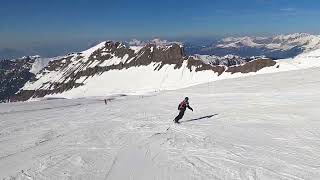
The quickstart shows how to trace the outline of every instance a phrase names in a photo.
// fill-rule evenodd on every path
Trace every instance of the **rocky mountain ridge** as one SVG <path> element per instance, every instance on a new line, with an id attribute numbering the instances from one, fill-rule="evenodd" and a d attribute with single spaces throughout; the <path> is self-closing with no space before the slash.
<path id="1" fill-rule="evenodd" d="M 76 89 L 86 88 L 86 84 L 92 82 L 96 79 L 104 76 L 108 79 L 112 76 L 110 72 L 122 72 L 122 75 L 131 73 L 126 72 L 134 70 L 138 71 L 132 75 L 136 76 L 133 81 L 137 81 L 138 84 L 145 84 L 138 87 L 139 90 L 144 86 L 148 87 L 148 84 L 162 84 L 159 86 L 168 86 L 169 90 L 172 84 L 171 80 L 179 84 L 179 80 L 174 80 L 176 75 L 168 75 L 171 73 L 189 72 L 191 80 L 185 80 L 184 86 L 189 83 L 194 84 L 203 82 L 203 78 L 196 72 L 205 72 L 207 74 L 206 80 L 211 77 L 218 76 L 225 72 L 228 68 L 226 65 L 214 64 L 206 62 L 194 56 L 186 56 L 183 48 L 181 44 L 161 45 L 149 43 L 144 46 L 126 46 L 124 43 L 108 41 L 99 44 L 85 51 L 77 53 L 73 53 L 49 62 L 48 66 L 41 70 L 34 79 L 28 82 L 12 100 L 26 100 L 32 97 L 41 97 L 52 94 L 59 94 Z M 265 67 L 276 65 L 275 62 L 269 59 L 264 59 L 260 58 L 252 61 L 248 66 L 250 66 L 250 72 L 255 72 Z M 139 68 L 147 68 L 150 74 L 156 73 L 155 80 L 148 79 L 144 82 L 140 82 L 138 74 L 142 74 L 148 77 L 148 73 L 139 72 Z M 126 82 L 116 84 L 113 90 L 108 91 L 108 86 L 105 91 L 111 93 L 116 89 L 127 90 L 123 86 Z M 240 72 L 247 73 L 248 71 L 238 68 L 234 68 L 228 71 L 232 73 Z M 234 63 L 226 63 L 237 65 L 241 64 L 242 60 Z M 238 57 L 235 56 L 229 59 L 233 61 Z M 99 80 L 99 82 L 109 83 L 104 80 Z M 179 77 L 186 78 L 179 74 Z M 121 77 L 113 77 L 119 79 Z M 227 57 L 223 59 L 226 61 Z"/>

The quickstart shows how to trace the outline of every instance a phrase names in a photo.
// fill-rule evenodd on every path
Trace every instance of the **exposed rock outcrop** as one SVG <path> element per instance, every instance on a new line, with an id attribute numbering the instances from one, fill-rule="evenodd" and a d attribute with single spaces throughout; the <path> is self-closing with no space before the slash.
<path id="1" fill-rule="evenodd" d="M 121 43 L 108 41 L 100 44 L 83 52 L 70 54 L 55 60 L 49 62 L 48 66 L 41 70 L 34 79 L 27 83 L 12 100 L 26 100 L 32 97 L 42 97 L 49 94 L 61 93 L 84 85 L 83 83 L 89 78 L 94 76 L 98 76 L 108 72 L 108 71 L 123 70 L 139 67 L 152 67 L 154 71 L 162 71 L 164 66 L 173 66 L 174 69 L 186 68 L 189 72 L 212 71 L 212 76 L 216 75 L 220 75 L 225 72 L 229 72 L 233 73 L 238 72 L 244 73 L 255 72 L 264 67 L 267 67 L 275 64 L 275 61 L 261 59 L 252 61 L 247 64 L 227 68 L 225 65 L 215 65 L 204 61 L 193 56 L 185 56 L 183 47 L 178 44 L 174 44 L 162 46 L 154 44 L 148 44 L 136 50 L 129 47 Z"/>
<path id="2" fill-rule="evenodd" d="M 273 66 L 277 63 L 276 62 L 270 59 L 259 59 L 257 60 L 251 61 L 247 63 L 237 66 L 232 66 L 227 68 L 226 72 L 230 72 L 231 74 L 238 73 L 245 73 L 256 72 L 262 69 L 263 68 Z"/>

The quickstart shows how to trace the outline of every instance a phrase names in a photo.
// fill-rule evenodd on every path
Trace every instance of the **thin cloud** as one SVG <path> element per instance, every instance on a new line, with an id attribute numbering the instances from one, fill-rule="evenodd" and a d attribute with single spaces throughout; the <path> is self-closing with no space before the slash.
<path id="1" fill-rule="evenodd" d="M 293 12 L 297 10 L 294 8 L 283 8 L 279 10 L 281 11 L 288 12 Z"/>

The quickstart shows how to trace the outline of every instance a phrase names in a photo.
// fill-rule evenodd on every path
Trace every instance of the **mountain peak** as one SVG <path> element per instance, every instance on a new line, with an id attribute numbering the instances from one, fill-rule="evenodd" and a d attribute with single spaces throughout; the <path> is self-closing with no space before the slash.
<path id="1" fill-rule="evenodd" d="M 184 55 L 184 49 L 179 43 L 156 40 L 146 44 L 138 49 L 132 48 L 138 46 L 128 46 L 121 42 L 105 41 L 98 44 L 84 51 L 64 56 L 50 61 L 47 67 L 41 70 L 32 81 L 25 84 L 16 98 L 20 100 L 25 100 L 31 97 L 41 97 L 52 94 L 62 94 L 73 97 L 82 96 L 97 96 L 107 94 L 121 93 L 144 92 L 157 89 L 174 89 L 183 87 L 208 81 L 208 78 L 220 76 L 226 69 L 225 65 L 229 66 L 243 63 L 238 62 L 238 56 L 227 56 L 222 58 L 228 59 L 230 63 L 222 64 L 207 63 L 202 59 Z M 232 73 L 243 72 L 247 73 L 251 69 L 256 71 L 266 66 L 271 66 L 276 63 L 271 61 L 261 66 L 253 62 L 244 70 L 238 71 L 238 68 L 233 68 Z"/>

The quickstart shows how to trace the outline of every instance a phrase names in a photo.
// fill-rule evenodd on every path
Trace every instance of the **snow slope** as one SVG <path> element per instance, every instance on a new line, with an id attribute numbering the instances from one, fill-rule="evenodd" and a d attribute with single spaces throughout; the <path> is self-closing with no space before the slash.
<path id="1" fill-rule="evenodd" d="M 181 88 L 210 81 L 213 77 L 217 77 L 220 71 L 224 71 L 224 67 L 214 67 L 205 63 L 200 60 L 195 60 L 190 57 L 184 57 L 182 47 L 178 44 L 169 45 L 158 42 L 158 44 L 149 44 L 143 47 L 135 46 L 126 47 L 126 45 L 119 43 L 107 42 L 103 42 L 85 51 L 72 54 L 50 62 L 48 66 L 36 75 L 35 79 L 25 84 L 21 91 L 47 91 L 50 97 L 56 97 L 73 98 L 93 96 L 102 96 L 114 94 L 138 94 L 163 90 L 169 90 Z"/>
<path id="2" fill-rule="evenodd" d="M 275 179 L 309 179 L 320 179 L 319 163 L 320 153 L 319 133 L 320 129 L 319 115 L 320 99 L 320 81 L 314 77 L 320 77 L 320 67 L 301 70 L 259 75 L 219 81 L 195 86 L 184 89 L 163 92 L 141 96 L 111 96 L 106 106 L 102 98 L 78 99 L 69 100 L 59 99 L 43 101 L 0 104 L 0 179 L 137 179 L 141 180 L 162 179 L 258 179 L 266 180 Z M 181 125 L 173 125 L 172 120 L 177 114 L 177 104 L 186 96 L 190 96 L 190 105 L 194 108 L 195 112 L 187 111 Z"/>
<path id="3" fill-rule="evenodd" d="M 210 70 L 196 71 L 193 67 L 190 71 L 187 66 L 187 61 L 185 61 L 179 69 L 175 69 L 175 64 L 166 64 L 159 70 L 155 70 L 162 62 L 155 62 L 145 66 L 138 66 L 119 70 L 115 69 L 102 73 L 97 73 L 92 76 L 84 76 L 76 80 L 75 82 L 83 85 L 61 93 L 48 95 L 45 97 L 52 97 L 75 98 L 95 96 L 103 96 L 117 94 L 141 94 L 165 90 L 173 90 L 187 87 L 198 84 L 212 82 L 218 80 L 248 76 L 260 74 L 281 72 L 285 71 L 302 69 L 314 67 L 320 67 L 320 50 L 316 50 L 306 53 L 304 53 L 294 58 L 288 59 L 278 60 L 276 66 L 266 67 L 257 72 L 245 73 L 229 73 L 228 70 L 220 75 Z M 77 69 L 80 67 L 84 69 L 90 66 L 94 67 L 99 66 L 101 67 L 115 65 L 129 60 L 127 55 L 122 58 L 116 57 L 102 63 L 98 61 L 86 64 L 85 66 L 80 62 L 85 60 L 75 58 L 76 56 L 71 59 L 74 63 L 70 63 L 64 71 L 53 71 L 43 75 L 43 73 L 36 75 L 40 77 L 38 81 L 27 83 L 23 88 L 24 90 L 41 89 L 49 89 L 52 83 L 45 83 L 48 82 L 68 82 L 69 80 L 66 75 L 73 69 Z M 91 52 L 102 47 L 102 43 L 90 50 L 84 51 L 85 56 L 90 56 Z M 203 61 L 209 63 L 210 58 L 216 58 L 213 56 L 198 56 Z M 223 57 L 225 58 L 229 58 L 229 62 L 233 57 Z M 234 57 L 235 60 L 241 61 Z"/>
<path id="4" fill-rule="evenodd" d="M 294 70 L 310 68 L 316 67 L 320 67 L 320 49 L 319 49 L 304 53 L 303 53 L 293 58 L 286 59 L 277 61 L 280 68 L 279 69 L 284 71 L 289 70 Z"/>
<path id="5" fill-rule="evenodd" d="M 197 72 L 187 69 L 187 64 L 183 62 L 182 68 L 178 69 L 174 69 L 174 65 L 165 65 L 162 69 L 158 71 L 153 70 L 160 64 L 154 63 L 154 64 L 121 70 L 111 70 L 106 73 L 87 78 L 79 81 L 79 83 L 84 83 L 84 85 L 58 94 L 48 95 L 45 97 L 53 97 L 76 98 L 94 96 L 100 96 L 118 94 L 141 94 L 164 90 L 170 90 L 177 89 L 207 82 L 212 81 L 213 77 L 219 76 L 210 70 L 206 71 Z"/>
<path id="6" fill-rule="evenodd" d="M 34 60 L 34 62 L 30 70 L 31 73 L 36 74 L 42 70 L 42 69 L 48 65 L 50 61 L 58 60 L 59 59 L 63 57 L 59 56 L 51 58 L 43 58 L 39 56 Z"/>
<path id="7" fill-rule="evenodd" d="M 311 68 L 316 67 L 320 67 L 320 49 L 305 53 L 304 53 L 294 58 L 288 59 L 277 60 L 277 64 L 274 66 L 264 68 L 257 72 L 245 73 L 238 73 L 232 74 L 226 72 L 219 76 L 211 71 L 210 70 L 197 72 L 188 70 L 185 62 L 180 69 L 175 69 L 173 65 L 165 65 L 165 67 L 158 71 L 154 71 L 154 68 L 159 65 L 156 63 L 146 66 L 131 68 L 123 70 L 113 70 L 98 76 L 89 77 L 80 81 L 86 85 L 58 94 L 48 95 L 45 97 L 53 97 L 74 98 L 120 94 L 126 94 L 135 95 L 142 94 L 164 90 L 172 90 L 179 89 L 199 84 L 211 82 L 219 80 L 242 77 L 260 74 L 266 74 L 287 71 Z"/>

